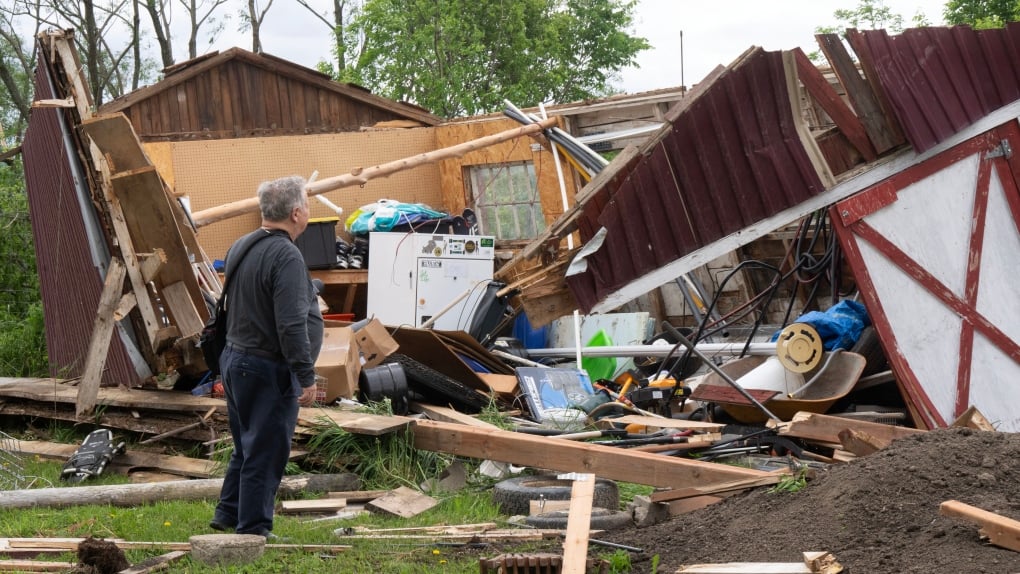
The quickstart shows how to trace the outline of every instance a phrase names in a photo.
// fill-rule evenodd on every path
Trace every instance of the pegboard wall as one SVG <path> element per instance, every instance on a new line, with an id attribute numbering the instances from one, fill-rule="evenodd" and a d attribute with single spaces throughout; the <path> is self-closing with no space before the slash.
<path id="1" fill-rule="evenodd" d="M 172 142 L 172 173 L 166 175 L 167 166 L 164 162 L 159 168 L 165 180 L 174 182 L 175 194 L 188 196 L 192 213 L 255 196 L 258 185 L 263 181 L 291 175 L 300 175 L 307 178 L 317 170 L 319 180 L 348 173 L 357 168 L 365 168 L 413 156 L 436 149 L 435 128 L 416 128 L 328 134 L 182 142 Z M 344 210 L 337 231 L 339 236 L 347 236 L 342 221 L 360 207 L 384 198 L 410 203 L 421 203 L 444 212 L 438 165 L 427 164 L 383 178 L 371 180 L 362 186 L 342 188 L 323 195 Z M 256 211 L 199 228 L 197 238 L 207 256 L 212 259 L 222 259 L 230 246 L 237 238 L 259 226 L 261 218 Z M 310 198 L 311 218 L 335 216 L 334 212 L 316 199 Z"/>

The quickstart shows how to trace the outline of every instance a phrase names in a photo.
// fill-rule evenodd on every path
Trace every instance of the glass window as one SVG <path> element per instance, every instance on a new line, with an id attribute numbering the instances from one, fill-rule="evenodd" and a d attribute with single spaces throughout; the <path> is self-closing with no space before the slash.
<path id="1" fill-rule="evenodd" d="M 532 162 L 511 162 L 513 163 L 479 165 L 466 168 L 468 183 L 474 203 L 474 209 L 479 219 L 480 233 L 488 235 L 493 235 L 498 239 L 512 240 L 517 239 L 531 239 L 545 229 L 545 220 L 537 188 L 537 176 Z"/>

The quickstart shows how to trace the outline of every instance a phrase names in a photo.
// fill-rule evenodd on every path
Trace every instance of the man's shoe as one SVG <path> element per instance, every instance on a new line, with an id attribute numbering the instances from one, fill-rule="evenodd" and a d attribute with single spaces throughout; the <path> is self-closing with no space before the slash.
<path id="1" fill-rule="evenodd" d="M 229 531 L 234 529 L 234 526 L 229 526 L 214 519 L 209 523 L 209 527 L 215 530 L 223 532 Z"/>

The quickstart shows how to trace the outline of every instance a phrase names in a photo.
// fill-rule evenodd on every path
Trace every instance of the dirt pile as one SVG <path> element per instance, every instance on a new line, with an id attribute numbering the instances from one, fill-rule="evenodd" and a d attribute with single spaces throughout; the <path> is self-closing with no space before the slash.
<path id="1" fill-rule="evenodd" d="M 884 450 L 844 465 L 830 467 L 798 493 L 771 493 L 765 487 L 651 527 L 606 533 L 599 538 L 643 548 L 644 554 L 634 559 L 634 572 L 649 571 L 647 564 L 655 554 L 660 557 L 658 572 L 673 573 L 682 565 L 740 561 L 799 562 L 803 551 L 830 551 L 853 574 L 905 574 L 1020 573 L 1020 553 L 985 544 L 979 538 L 978 525 L 939 515 L 939 503 L 953 499 L 1020 521 L 1020 434 L 973 431 L 969 429 L 943 429 L 898 440 Z"/>

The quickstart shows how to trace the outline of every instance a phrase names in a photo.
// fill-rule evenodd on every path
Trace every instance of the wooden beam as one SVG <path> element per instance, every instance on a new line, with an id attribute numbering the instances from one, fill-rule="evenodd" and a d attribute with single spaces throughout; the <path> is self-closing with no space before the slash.
<path id="1" fill-rule="evenodd" d="M 209 460 L 147 452 L 132 449 L 117 456 L 114 462 L 119 466 L 155 469 L 168 473 L 189 477 L 202 478 L 212 478 L 217 470 L 217 463 Z M 47 442 L 43 441 L 23 441 L 17 441 L 15 449 L 18 453 L 27 454 L 50 460 L 67 460 L 77 449 L 79 445 Z"/>
<path id="2" fill-rule="evenodd" d="M 569 510 L 564 545 L 563 562 L 561 572 L 565 574 L 584 574 L 586 570 L 590 523 L 595 485 L 595 475 L 588 473 L 582 473 L 575 477 L 572 484 Z"/>
<path id="3" fill-rule="evenodd" d="M 991 544 L 1011 550 L 1020 552 L 1020 521 L 1013 520 L 994 513 L 983 510 L 955 500 L 951 500 L 940 503 L 940 515 L 961 518 L 980 526 L 979 533 L 982 537 L 987 537 Z"/>
<path id="4" fill-rule="evenodd" d="M 108 163 L 98 147 L 93 144 L 90 149 L 94 164 L 99 174 L 99 179 L 107 209 L 109 213 L 120 254 L 123 259 L 145 330 L 145 341 L 153 351 L 157 348 L 157 336 L 160 322 L 157 318 L 154 305 L 148 291 L 147 284 L 151 279 L 144 278 L 139 266 L 123 210 L 114 192 Z"/>
<path id="5" fill-rule="evenodd" d="M 77 563 L 34 560 L 2 560 L 0 563 L 0 571 L 11 572 L 66 572 L 74 570 L 77 565 Z"/>
<path id="6" fill-rule="evenodd" d="M 808 93 L 819 105 L 840 130 L 868 162 L 877 160 L 877 154 L 867 135 L 866 130 L 860 120 L 836 92 L 818 69 L 808 58 L 800 48 L 793 49 L 795 55 L 798 77 Z"/>
<path id="7" fill-rule="evenodd" d="M 816 41 L 842 84 L 877 153 L 882 154 L 900 145 L 904 140 L 889 127 L 890 123 L 885 114 L 876 95 L 858 70 L 857 65 L 848 52 L 837 34 L 815 34 Z"/>
<path id="8" fill-rule="evenodd" d="M 157 248 L 152 253 L 138 254 L 140 262 L 140 269 L 143 280 L 147 283 L 154 280 L 158 275 L 163 266 L 167 263 L 167 258 L 164 250 Z"/>
<path id="9" fill-rule="evenodd" d="M 891 441 L 879 439 L 865 432 L 847 428 L 838 432 L 838 436 L 843 449 L 852 453 L 856 456 L 866 456 L 884 448 L 888 446 Z"/>
<path id="10" fill-rule="evenodd" d="M 830 188 L 835 184 L 836 180 L 817 142 L 811 133 L 801 111 L 799 85 L 797 75 L 797 65 L 795 55 L 792 51 L 784 51 L 782 54 L 788 98 L 793 123 L 801 144 L 806 154 L 822 184 L 823 188 Z"/>
<path id="11" fill-rule="evenodd" d="M 779 436 L 789 436 L 816 441 L 832 443 L 840 443 L 839 432 L 845 429 L 851 429 L 857 432 L 862 432 L 879 441 L 889 441 L 906 436 L 927 432 L 923 430 L 850 419 L 841 417 L 804 412 L 798 412 L 790 422 L 779 424 Z"/>
<path id="12" fill-rule="evenodd" d="M 501 132 L 452 146 L 366 168 L 357 168 L 346 174 L 316 181 L 305 186 L 308 194 L 312 196 L 347 187 L 362 185 L 373 179 L 384 177 L 412 168 L 452 158 L 460 157 L 469 152 L 523 136 L 537 134 L 559 121 L 555 116 L 536 123 Z M 258 210 L 258 199 L 251 197 L 194 213 L 193 217 L 196 227 L 201 227 L 215 222 Z"/>
<path id="13" fill-rule="evenodd" d="M 112 258 L 106 276 L 97 311 L 81 382 L 78 388 L 76 404 L 76 415 L 80 416 L 91 411 L 95 405 L 115 324 L 113 319 L 114 311 L 121 297 L 126 270 L 119 258 Z"/>
<path id="14" fill-rule="evenodd" d="M 771 474 L 765 477 L 740 480 L 700 487 L 691 487 L 679 489 L 653 492 L 650 496 L 651 502 L 665 502 L 695 497 L 727 493 L 776 484 L 787 474 Z"/>
<path id="15" fill-rule="evenodd" d="M 770 476 L 765 472 L 706 462 L 666 457 L 607 446 L 564 441 L 500 430 L 480 429 L 457 424 L 432 421 L 415 421 L 411 429 L 416 447 L 421 449 L 567 472 L 589 472 L 601 477 L 654 486 L 679 488 L 687 486 L 708 485 L 740 479 Z"/>

